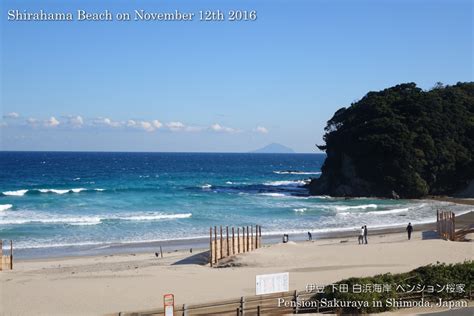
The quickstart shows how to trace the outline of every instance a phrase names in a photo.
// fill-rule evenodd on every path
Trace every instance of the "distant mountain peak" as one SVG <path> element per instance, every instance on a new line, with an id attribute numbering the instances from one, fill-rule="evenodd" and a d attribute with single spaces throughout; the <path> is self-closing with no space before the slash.
<path id="1" fill-rule="evenodd" d="M 294 153 L 294 150 L 290 148 L 280 144 L 276 143 L 272 143 L 256 150 L 252 151 L 252 153 Z"/>

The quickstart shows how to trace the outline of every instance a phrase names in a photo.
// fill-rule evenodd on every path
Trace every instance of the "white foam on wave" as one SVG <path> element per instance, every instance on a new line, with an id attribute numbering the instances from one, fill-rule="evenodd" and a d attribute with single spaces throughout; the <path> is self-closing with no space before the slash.
<path id="1" fill-rule="evenodd" d="M 319 171 L 273 171 L 273 173 L 278 174 L 289 174 L 306 175 L 314 175 L 321 174 L 321 172 Z"/>
<path id="2" fill-rule="evenodd" d="M 48 224 L 59 224 L 80 225 L 93 225 L 100 224 L 102 218 L 98 217 L 58 217 L 54 218 L 46 217 L 39 217 L 37 218 L 28 218 L 12 219 L 0 220 L 0 225 L 17 224 L 39 223 Z"/>
<path id="3" fill-rule="evenodd" d="M 379 206 L 375 204 L 365 204 L 365 205 L 347 206 L 334 206 L 334 207 L 336 210 L 337 211 L 355 210 L 359 210 L 360 209 L 362 210 L 372 208 L 376 208 Z"/>
<path id="4" fill-rule="evenodd" d="M 191 218 L 192 213 L 173 214 L 155 213 L 149 213 L 141 215 L 128 214 L 124 215 L 102 216 L 98 215 L 92 216 L 84 216 L 80 217 L 72 216 L 59 216 L 54 217 L 50 216 L 39 216 L 35 217 L 28 214 L 23 214 L 22 218 L 12 218 L 4 219 L 0 218 L 0 225 L 17 225 L 33 223 L 50 224 L 65 224 L 75 226 L 83 226 L 96 225 L 100 224 L 105 220 L 137 221 L 151 221 L 175 219 Z"/>
<path id="5" fill-rule="evenodd" d="M 409 208 L 401 208 L 397 209 L 385 210 L 376 211 L 372 211 L 365 213 L 368 214 L 377 215 L 390 214 L 405 213 L 409 211 L 411 209 Z"/>
<path id="6" fill-rule="evenodd" d="M 28 192 L 28 190 L 24 189 L 23 190 L 9 191 L 2 192 L 3 195 L 10 196 L 22 196 Z"/>
<path id="7" fill-rule="evenodd" d="M 307 208 L 294 208 L 293 211 L 296 212 L 300 212 L 301 213 L 307 211 Z"/>
<path id="8" fill-rule="evenodd" d="M 122 220 L 137 221 L 150 221 L 164 219 L 179 219 L 188 218 L 192 217 L 192 213 L 187 213 L 183 214 L 153 214 L 136 216 L 122 217 L 118 218 Z"/>
<path id="9" fill-rule="evenodd" d="M 226 181 L 226 184 L 233 184 L 233 182 L 231 181 Z"/>
<path id="10" fill-rule="evenodd" d="M 210 184 L 205 184 L 200 187 L 203 189 L 208 189 L 212 188 L 212 185 Z"/>
<path id="11" fill-rule="evenodd" d="M 38 189 L 39 192 L 44 193 L 51 193 L 60 194 L 73 193 L 77 193 L 88 190 L 84 188 L 73 188 L 71 189 Z"/>
<path id="12" fill-rule="evenodd" d="M 13 205 L 11 204 L 0 204 L 0 211 L 4 211 L 9 209 L 13 207 Z"/>
<path id="13" fill-rule="evenodd" d="M 285 197 L 286 195 L 282 193 L 259 193 L 258 195 L 266 196 L 275 197 Z"/>
<path id="14" fill-rule="evenodd" d="M 292 181 L 273 181 L 265 182 L 264 185 L 269 186 L 303 186 L 307 184 L 307 180 L 296 180 Z"/>

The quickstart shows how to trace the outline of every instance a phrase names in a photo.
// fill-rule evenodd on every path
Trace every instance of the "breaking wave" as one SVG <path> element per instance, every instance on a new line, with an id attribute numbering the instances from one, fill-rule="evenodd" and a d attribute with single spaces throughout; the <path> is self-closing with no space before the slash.
<path id="1" fill-rule="evenodd" d="M 22 196 L 28 192 L 28 190 L 18 190 L 14 191 L 6 191 L 2 192 L 3 195 L 8 196 Z"/>
<path id="2" fill-rule="evenodd" d="M 362 210 L 372 208 L 376 209 L 378 206 L 375 204 L 365 204 L 365 205 L 347 206 L 334 206 L 334 208 L 338 211 L 343 211 L 355 209 L 360 209 Z"/>
<path id="3" fill-rule="evenodd" d="M 69 189 L 25 189 L 13 191 L 6 191 L 2 192 L 2 195 L 7 196 L 24 196 L 25 194 L 46 193 L 52 193 L 62 195 L 62 194 L 71 193 L 79 193 L 85 191 L 95 191 L 100 192 L 105 190 L 106 189 L 102 189 L 96 188 L 98 189 L 76 188 L 73 188 Z"/>
<path id="4" fill-rule="evenodd" d="M 269 186 L 297 186 L 297 187 L 306 185 L 308 182 L 308 180 L 296 180 L 292 181 L 271 181 L 263 183 L 264 185 Z"/>
<path id="5" fill-rule="evenodd" d="M 70 216 L 49 217 L 43 216 L 31 217 L 31 216 L 13 219 L 0 219 L 0 225 L 15 225 L 39 223 L 42 224 L 63 224 L 75 226 L 97 225 L 107 221 L 157 221 L 162 220 L 183 219 L 192 217 L 192 213 L 174 214 L 152 213 L 148 213 L 140 215 L 133 215 L 131 214 L 123 216 L 118 215 L 108 216 L 84 216 L 80 217 Z"/>
<path id="6" fill-rule="evenodd" d="M 4 211 L 9 209 L 13 207 L 13 205 L 11 204 L 0 204 L 0 211 Z"/>
<path id="7" fill-rule="evenodd" d="M 285 170 L 283 171 L 273 171 L 273 173 L 278 174 L 288 174 L 305 175 L 318 175 L 322 173 L 319 171 L 297 171 Z"/>
<path id="8" fill-rule="evenodd" d="M 277 197 L 285 197 L 286 195 L 282 193 L 259 193 L 258 195 L 264 196 Z"/>

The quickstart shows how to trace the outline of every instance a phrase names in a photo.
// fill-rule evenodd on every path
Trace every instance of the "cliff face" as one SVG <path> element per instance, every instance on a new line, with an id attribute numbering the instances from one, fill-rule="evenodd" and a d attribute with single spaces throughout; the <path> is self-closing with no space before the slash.
<path id="1" fill-rule="evenodd" d="M 452 194 L 464 190 L 474 178 L 474 83 L 459 83 L 454 86 L 438 86 L 429 91 L 423 91 L 410 82 L 377 92 L 370 92 L 363 98 L 349 107 L 338 110 L 328 122 L 324 138 L 326 145 L 317 147 L 326 151 L 327 155 L 320 178 L 312 180 L 308 187 L 312 195 L 353 196 L 373 196 L 395 198 L 418 198 L 427 195 L 441 195 Z"/>
<path id="2" fill-rule="evenodd" d="M 309 185 L 309 190 L 312 195 L 327 195 L 341 197 L 364 197 L 373 196 L 391 198 L 399 198 L 398 194 L 394 191 L 387 188 L 378 187 L 377 185 L 358 176 L 352 159 L 346 155 L 342 155 L 340 168 L 333 170 L 328 170 L 322 174 L 320 178 L 312 180 Z"/>

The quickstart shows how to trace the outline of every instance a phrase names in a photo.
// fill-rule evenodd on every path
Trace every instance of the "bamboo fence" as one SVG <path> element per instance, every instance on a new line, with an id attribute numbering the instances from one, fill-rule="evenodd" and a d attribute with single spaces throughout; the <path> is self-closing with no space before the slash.
<path id="1" fill-rule="evenodd" d="M 261 247 L 261 226 L 257 225 L 256 224 L 254 233 L 254 226 L 245 226 L 241 228 L 239 227 L 235 228 L 226 226 L 224 233 L 222 225 L 218 228 L 218 226 L 210 227 L 209 234 L 210 249 L 209 262 L 211 267 L 217 264 L 221 259 L 238 254 L 252 251 Z"/>
<path id="2" fill-rule="evenodd" d="M 437 232 L 440 237 L 440 238 L 453 241 L 456 239 L 455 230 L 455 214 L 451 211 L 441 211 L 437 210 Z"/>
<path id="3" fill-rule="evenodd" d="M 10 245 L 10 255 L 3 255 L 3 240 L 0 240 L 0 271 L 5 270 L 13 270 L 13 242 L 11 239 L 9 243 Z"/>

